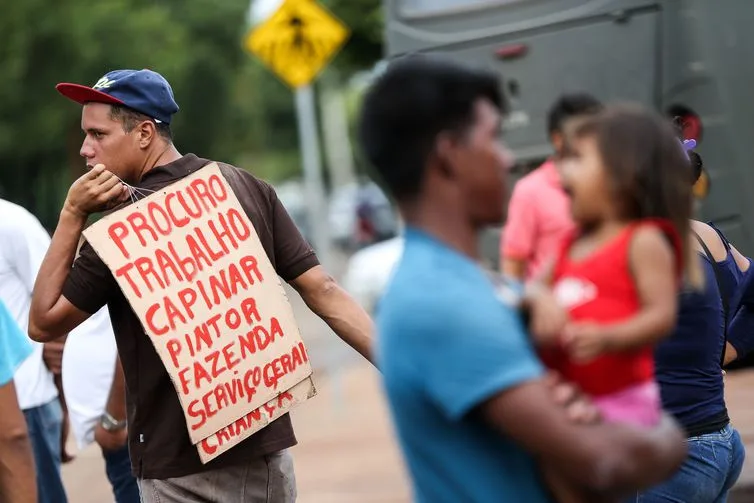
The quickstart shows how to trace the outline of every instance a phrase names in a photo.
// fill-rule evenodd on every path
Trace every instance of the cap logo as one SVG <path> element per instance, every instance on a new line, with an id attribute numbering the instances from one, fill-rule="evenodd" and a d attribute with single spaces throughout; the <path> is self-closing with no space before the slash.
<path id="1" fill-rule="evenodd" d="M 102 77 L 94 84 L 93 89 L 106 89 L 116 82 L 116 80 L 110 80 L 106 77 Z"/>

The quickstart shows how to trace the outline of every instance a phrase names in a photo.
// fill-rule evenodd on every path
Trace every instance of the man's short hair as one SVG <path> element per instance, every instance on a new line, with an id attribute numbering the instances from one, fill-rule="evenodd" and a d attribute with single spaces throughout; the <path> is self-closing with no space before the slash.
<path id="1" fill-rule="evenodd" d="M 120 105 L 112 104 L 110 112 L 110 118 L 121 123 L 123 130 L 127 133 L 131 132 L 137 125 L 145 121 L 150 121 L 154 123 L 158 134 L 168 142 L 172 142 L 172 132 L 169 124 L 162 122 L 158 122 L 146 115 L 124 106 Z"/>
<path id="2" fill-rule="evenodd" d="M 475 104 L 480 99 L 487 99 L 504 113 L 506 107 L 499 77 L 493 72 L 466 67 L 439 56 L 411 55 L 392 62 L 366 94 L 363 104 L 359 127 L 359 137 L 362 150 L 366 158 L 396 199 L 416 197 L 420 189 L 426 165 L 439 133 L 447 131 L 463 134 L 475 121 Z"/>
<path id="3" fill-rule="evenodd" d="M 548 119 L 547 124 L 548 130 L 548 134 L 552 134 L 556 132 L 562 132 L 563 126 L 568 119 L 581 115 L 595 113 L 601 110 L 603 107 L 602 103 L 593 96 L 587 93 L 571 93 L 562 95 L 551 107 L 548 113 Z"/>

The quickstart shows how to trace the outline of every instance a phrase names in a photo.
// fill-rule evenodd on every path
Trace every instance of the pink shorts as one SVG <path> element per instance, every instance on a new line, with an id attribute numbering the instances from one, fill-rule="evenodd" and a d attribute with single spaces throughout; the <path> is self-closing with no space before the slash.
<path id="1" fill-rule="evenodd" d="M 659 422 L 662 408 L 659 388 L 656 382 L 650 381 L 620 391 L 615 393 L 594 398 L 594 402 L 601 412 L 606 421 L 630 424 L 649 427 L 654 426 Z"/>

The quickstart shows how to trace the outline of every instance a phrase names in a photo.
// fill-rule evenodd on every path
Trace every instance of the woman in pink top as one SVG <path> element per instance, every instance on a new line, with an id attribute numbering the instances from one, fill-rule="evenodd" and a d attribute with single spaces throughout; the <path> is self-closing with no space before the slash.
<path id="1" fill-rule="evenodd" d="M 565 122 L 572 117 L 595 113 L 602 109 L 601 103 L 589 94 L 568 94 L 560 97 L 551 108 L 548 117 L 548 134 L 555 151 L 555 157 L 518 181 L 514 188 L 509 205 L 508 216 L 501 240 L 501 258 L 503 273 L 515 279 L 524 280 L 536 276 L 560 248 L 563 241 L 575 230 L 570 214 L 570 200 L 562 189 L 556 162 L 560 156 L 563 143 L 562 128 Z"/>

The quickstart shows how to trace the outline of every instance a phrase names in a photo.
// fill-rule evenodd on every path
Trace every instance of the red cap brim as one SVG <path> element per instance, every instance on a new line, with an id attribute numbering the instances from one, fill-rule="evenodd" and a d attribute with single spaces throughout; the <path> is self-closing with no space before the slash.
<path id="1" fill-rule="evenodd" d="M 83 104 L 90 102 L 94 102 L 110 104 L 126 105 L 120 100 L 107 94 L 83 85 L 71 83 L 60 83 L 55 86 L 58 92 L 67 98 L 78 103 Z"/>

